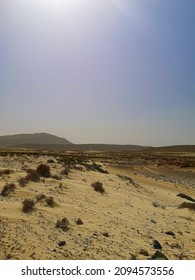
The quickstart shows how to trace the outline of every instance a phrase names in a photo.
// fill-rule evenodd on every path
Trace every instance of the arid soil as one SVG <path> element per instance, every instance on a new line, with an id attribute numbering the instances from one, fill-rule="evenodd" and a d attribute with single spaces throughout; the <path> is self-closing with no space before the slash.
<path id="1" fill-rule="evenodd" d="M 0 150 L 0 259 L 34 259 L 38 260 L 73 259 L 95 260 L 100 259 L 148 259 L 152 258 L 165 259 L 195 259 L 195 153 L 147 153 L 141 152 L 115 153 L 85 152 L 81 153 L 73 152 L 57 153 L 17 151 L 7 152 Z M 49 166 L 49 174 L 43 175 L 36 171 L 40 163 Z M 22 206 L 25 199 L 31 199 L 35 205 L 27 205 L 27 210 Z M 102 188 L 94 190 L 94 182 L 99 182 Z"/>

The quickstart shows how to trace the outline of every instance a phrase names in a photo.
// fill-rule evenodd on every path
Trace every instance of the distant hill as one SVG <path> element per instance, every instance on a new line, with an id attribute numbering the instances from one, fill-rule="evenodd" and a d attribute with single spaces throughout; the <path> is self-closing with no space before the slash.
<path id="1" fill-rule="evenodd" d="M 147 148 L 147 152 L 164 152 L 175 153 L 179 152 L 182 153 L 188 152 L 189 154 L 190 152 L 195 153 L 195 145 L 172 145 L 172 146 L 156 147 L 152 147 L 148 149 Z"/>
<path id="2" fill-rule="evenodd" d="M 45 133 L 36 133 L 34 134 L 22 134 L 14 135 L 0 136 L 0 148 L 20 148 L 33 149 L 37 150 L 38 149 L 43 150 L 41 149 L 48 150 L 63 150 L 86 151 L 92 150 L 96 151 L 119 151 L 117 152 L 126 151 L 138 151 L 146 149 L 147 147 L 136 145 L 124 145 L 102 144 L 74 144 L 70 142 L 64 138 L 58 137 L 57 136 Z"/>
<path id="3" fill-rule="evenodd" d="M 43 144 L 52 145 L 67 145 L 71 144 L 71 145 L 73 144 L 64 138 L 58 137 L 50 134 L 44 133 L 35 133 L 33 134 L 24 134 L 12 135 L 0 136 L 0 147 L 4 148 L 5 147 L 22 147 L 26 145 L 32 145 L 30 146 L 37 145 L 45 145 Z"/>

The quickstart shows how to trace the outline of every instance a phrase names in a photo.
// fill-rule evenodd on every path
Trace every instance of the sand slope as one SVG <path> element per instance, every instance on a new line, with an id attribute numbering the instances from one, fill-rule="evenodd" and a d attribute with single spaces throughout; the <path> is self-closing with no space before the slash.
<path id="1" fill-rule="evenodd" d="M 63 169 L 63 164 L 59 162 L 57 157 L 44 155 L 38 157 L 33 155 L 17 154 L 13 155 L 0 156 L 0 171 L 8 168 L 12 170 L 11 175 L 0 175 L 0 192 L 6 183 L 15 183 L 16 189 L 6 197 L 0 196 L 0 259 L 131 259 L 133 255 L 138 259 L 148 259 L 157 251 L 153 246 L 153 240 L 159 241 L 162 247 L 162 251 L 168 259 L 195 259 L 195 212 L 188 209 L 178 209 L 180 204 L 187 200 L 177 196 L 178 193 L 184 193 L 195 198 L 195 184 L 194 167 L 182 170 L 175 166 L 158 166 L 152 163 L 139 163 L 139 157 L 135 159 L 133 164 L 116 163 L 115 159 L 110 156 L 100 162 L 103 169 L 108 170 L 108 175 L 95 171 L 89 171 L 82 165 L 72 168 L 67 176 L 60 174 Z M 52 175 L 62 176 L 60 180 L 49 178 L 41 178 L 40 182 L 30 182 L 23 188 L 18 183 L 18 179 L 25 176 L 28 168 L 36 168 L 41 162 L 50 165 Z M 29 213 L 22 213 L 22 201 L 28 197 L 35 201 L 35 210 Z M 70 223 L 70 229 L 66 232 L 56 226 L 57 220 L 66 217 Z M 54 207 L 49 207 L 44 199 L 37 202 L 36 196 L 40 194 L 53 197 L 55 202 Z M 102 182 L 106 192 L 104 195 L 95 191 L 90 185 L 97 181 Z M 82 219 L 83 225 L 75 224 L 78 218 Z M 64 246 L 57 245 L 61 241 L 67 242 Z M 175 236 L 164 233 L 171 230 Z M 55 163 L 47 163 L 48 159 L 53 159 Z"/>

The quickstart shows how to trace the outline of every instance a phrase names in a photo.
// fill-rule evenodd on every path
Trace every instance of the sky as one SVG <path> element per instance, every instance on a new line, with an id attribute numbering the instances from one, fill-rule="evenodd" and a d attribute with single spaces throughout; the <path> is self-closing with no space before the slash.
<path id="1" fill-rule="evenodd" d="M 195 145 L 195 0 L 33 0 L 0 0 L 0 135 L 9 135 L 23 133 L 45 132 L 64 137 L 75 144 L 90 143 L 131 144 L 158 146 L 190 144 Z"/>

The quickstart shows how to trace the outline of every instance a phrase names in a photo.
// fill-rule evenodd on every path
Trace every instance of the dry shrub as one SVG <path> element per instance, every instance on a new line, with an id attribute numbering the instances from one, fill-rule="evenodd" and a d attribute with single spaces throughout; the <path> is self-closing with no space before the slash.
<path id="1" fill-rule="evenodd" d="M 66 232 L 67 231 L 69 230 L 69 222 L 67 218 L 66 217 L 61 220 L 58 220 L 56 224 L 57 229 L 58 228 L 62 228 L 61 229 Z"/>
<path id="2" fill-rule="evenodd" d="M 50 207 L 54 207 L 55 202 L 54 201 L 53 197 L 47 197 L 45 200 L 48 206 Z"/>
<path id="3" fill-rule="evenodd" d="M 3 196 L 8 196 L 11 191 L 12 193 L 15 189 L 16 188 L 15 184 L 11 183 L 7 183 L 3 188 L 1 194 Z"/>
<path id="4" fill-rule="evenodd" d="M 26 177 L 24 178 L 28 181 L 39 182 L 40 180 L 40 174 L 36 171 L 38 170 L 28 169 L 27 172 L 28 173 Z"/>
<path id="5" fill-rule="evenodd" d="M 32 211 L 33 209 L 34 211 L 35 202 L 31 199 L 26 199 L 23 201 L 23 205 L 22 210 L 24 213 L 28 213 Z"/>
<path id="6" fill-rule="evenodd" d="M 50 169 L 51 168 L 47 165 L 45 164 L 41 164 L 36 168 L 38 169 L 36 169 L 38 173 L 39 173 L 41 177 L 48 178 L 51 176 Z"/>
<path id="7" fill-rule="evenodd" d="M 91 187 L 92 186 L 96 192 L 99 192 L 103 195 L 105 193 L 105 189 L 103 188 L 103 184 L 101 182 L 97 181 L 98 182 L 92 183 Z"/>
<path id="8" fill-rule="evenodd" d="M 12 171 L 9 169 L 3 169 L 5 170 L 0 170 L 0 176 L 5 175 L 9 175 Z"/>
<path id="9" fill-rule="evenodd" d="M 178 207 L 181 209 L 186 208 L 190 210 L 195 211 L 195 203 L 192 203 L 184 202 Z"/>
<path id="10" fill-rule="evenodd" d="M 70 171 L 70 167 L 66 165 L 65 167 L 61 172 L 61 174 L 67 176 L 68 175 Z"/>
<path id="11" fill-rule="evenodd" d="M 18 182 L 21 187 L 25 187 L 29 181 L 27 178 L 27 176 L 23 178 L 20 178 L 18 181 Z"/>

